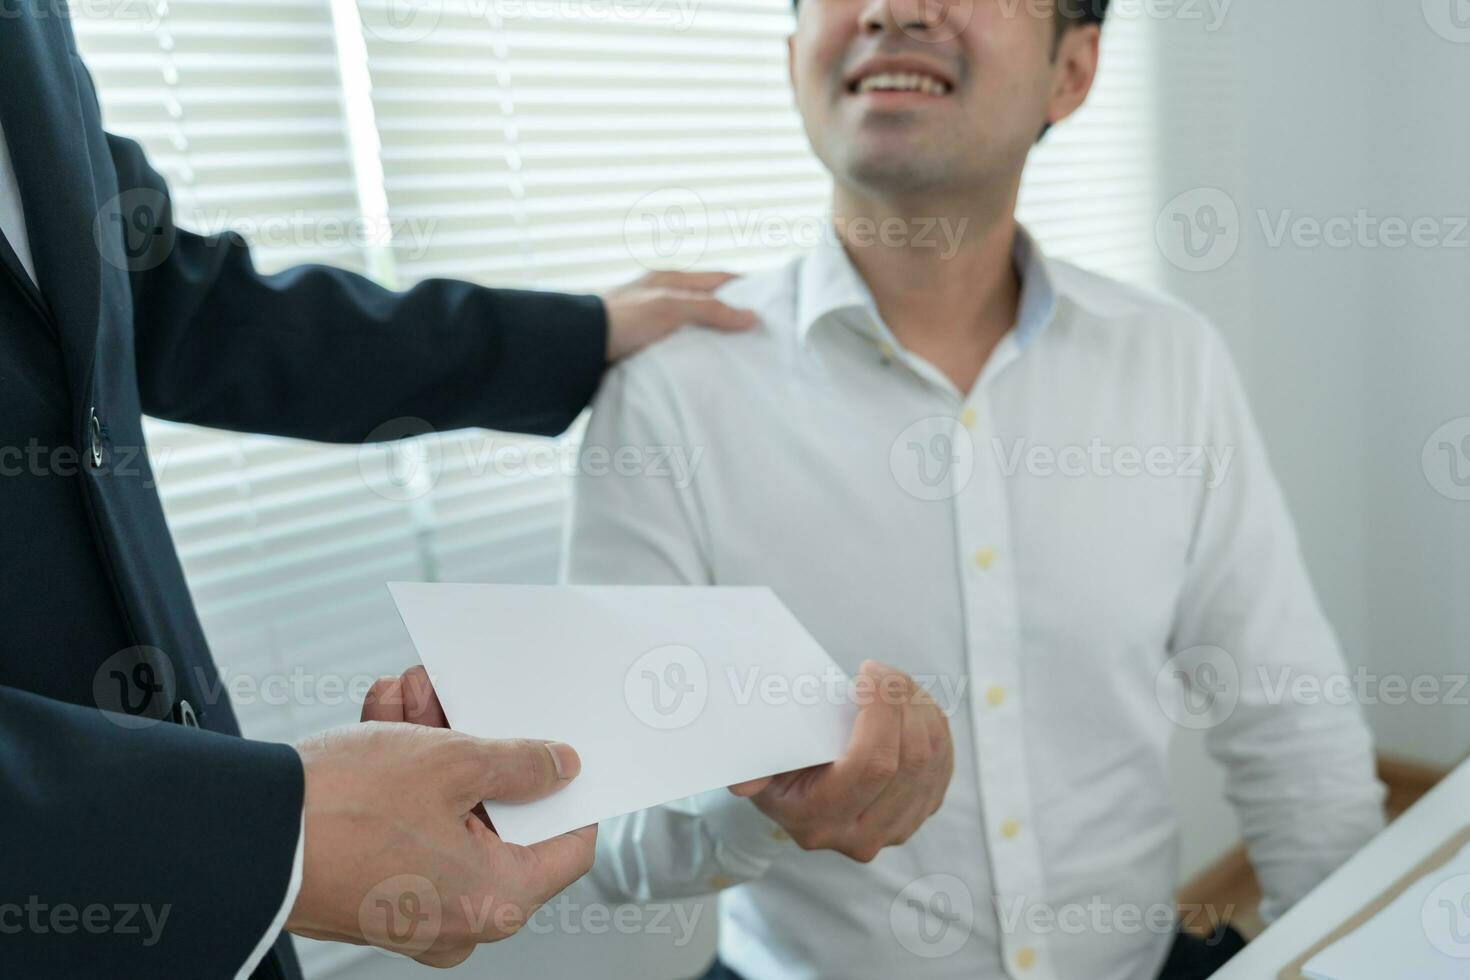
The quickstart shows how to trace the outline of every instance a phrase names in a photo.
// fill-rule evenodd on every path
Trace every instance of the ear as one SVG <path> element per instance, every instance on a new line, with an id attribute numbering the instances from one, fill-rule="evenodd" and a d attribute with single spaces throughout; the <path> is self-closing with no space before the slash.
<path id="1" fill-rule="evenodd" d="M 1099 64 L 1100 26 L 1095 24 L 1067 28 L 1059 40 L 1053 71 L 1053 82 L 1048 104 L 1047 121 L 1050 126 L 1058 123 L 1070 116 L 1083 104 L 1094 83 Z"/>

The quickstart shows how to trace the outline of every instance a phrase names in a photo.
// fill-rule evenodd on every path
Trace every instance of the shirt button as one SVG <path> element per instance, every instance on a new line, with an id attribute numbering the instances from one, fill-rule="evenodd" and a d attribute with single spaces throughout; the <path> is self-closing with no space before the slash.
<path id="1" fill-rule="evenodd" d="M 1004 702 L 1006 694 L 1005 689 L 998 684 L 989 688 L 986 694 L 986 699 L 988 704 L 993 707 L 998 707 Z"/>
<path id="2" fill-rule="evenodd" d="M 1006 819 L 1001 826 L 1001 832 L 1002 836 L 1008 839 L 1013 839 L 1020 833 L 1020 826 L 1017 820 L 1011 819 Z"/>
<path id="3" fill-rule="evenodd" d="M 1017 966 L 1021 969 L 1028 969 L 1035 963 L 1036 953 L 1034 949 L 1030 947 L 1023 947 L 1017 951 L 1016 958 Z"/>
<path id="4" fill-rule="evenodd" d="M 973 429 L 977 420 L 977 414 L 973 408 L 966 408 L 963 412 L 960 418 L 961 424 L 968 429 Z"/>
<path id="5" fill-rule="evenodd" d="M 771 836 L 772 840 L 784 843 L 792 840 L 791 836 L 785 831 L 781 829 L 777 829 L 771 832 Z"/>
<path id="6" fill-rule="evenodd" d="M 991 548 L 985 547 L 977 550 L 974 555 L 974 560 L 977 566 L 983 570 L 989 570 L 992 566 L 996 558 L 996 552 Z"/>
<path id="7" fill-rule="evenodd" d="M 887 364 L 893 360 L 895 351 L 891 344 L 885 341 L 880 344 L 880 350 L 884 363 Z"/>
<path id="8" fill-rule="evenodd" d="M 709 879 L 709 884 L 712 889 L 717 890 L 722 890 L 729 887 L 734 884 L 733 880 L 726 876 L 716 874 Z"/>
<path id="9" fill-rule="evenodd" d="M 91 462 L 94 468 L 100 468 L 102 463 L 102 439 L 100 419 L 94 407 L 90 413 L 89 425 Z"/>

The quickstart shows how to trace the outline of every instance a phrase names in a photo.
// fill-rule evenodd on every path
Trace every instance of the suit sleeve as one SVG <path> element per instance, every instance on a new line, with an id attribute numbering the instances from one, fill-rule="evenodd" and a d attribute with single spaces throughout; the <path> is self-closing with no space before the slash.
<path id="1" fill-rule="evenodd" d="M 255 270 L 246 243 L 235 233 L 198 235 L 176 227 L 166 185 L 134 141 L 107 136 L 119 184 L 117 228 L 119 257 L 129 270 L 135 322 L 137 370 L 144 412 L 158 417 L 222 428 L 334 442 L 360 442 L 391 419 L 421 419 L 437 431 L 476 427 L 550 435 L 565 430 L 592 398 L 607 358 L 605 310 L 599 297 L 489 288 L 458 281 L 428 280 L 405 292 L 394 292 L 350 272 L 317 265 L 300 266 L 270 276 Z"/>
<path id="2" fill-rule="evenodd" d="M 287 890 L 301 827 L 304 776 L 298 754 L 289 746 L 249 741 L 165 723 L 137 727 L 140 719 L 62 703 L 0 686 L 0 837 L 8 845 L 0 870 L 0 961 L 13 976 L 94 976 L 104 963 L 111 976 L 230 977 L 272 926 Z"/>

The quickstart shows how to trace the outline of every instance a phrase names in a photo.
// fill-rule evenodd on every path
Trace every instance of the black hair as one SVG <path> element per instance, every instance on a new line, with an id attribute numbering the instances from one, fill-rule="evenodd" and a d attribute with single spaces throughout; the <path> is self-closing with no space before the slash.
<path id="1" fill-rule="evenodd" d="M 1067 23 L 1063 26 L 1084 26 L 1090 24 L 1102 24 L 1105 18 L 1109 0 L 1057 0 L 1058 17 Z"/>

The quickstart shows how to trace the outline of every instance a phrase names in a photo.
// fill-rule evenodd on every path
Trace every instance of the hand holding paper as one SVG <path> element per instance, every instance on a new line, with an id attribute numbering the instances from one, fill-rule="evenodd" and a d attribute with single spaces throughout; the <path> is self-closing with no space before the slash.
<path id="1" fill-rule="evenodd" d="M 732 788 L 738 795 L 751 795 L 759 808 L 778 823 L 805 849 L 831 849 L 866 864 L 886 846 L 902 844 L 941 806 L 953 771 L 954 752 L 946 715 L 906 674 L 873 660 L 862 665 L 853 696 L 861 707 L 846 752 L 831 765 L 786 774 Z"/>
<path id="2" fill-rule="evenodd" d="M 903 842 L 940 806 L 953 768 L 953 748 L 944 714 L 904 673 L 866 662 L 854 686 L 767 589 L 446 586 L 393 584 L 390 588 L 439 692 L 420 667 L 376 687 L 364 716 L 457 727 L 489 737 L 528 735 L 572 742 L 583 755 L 583 774 L 569 790 L 533 804 L 489 803 L 496 828 L 509 841 L 532 841 L 568 828 L 727 785 L 753 801 L 805 848 L 830 848 L 866 862 L 884 846 Z"/>
<path id="3" fill-rule="evenodd" d="M 343 727 L 306 739 L 297 745 L 304 774 L 304 833 L 302 885 L 287 919 L 287 930 L 305 937 L 379 946 L 434 966 L 447 967 L 465 960 L 479 943 L 498 941 L 517 931 L 542 904 L 588 871 L 595 852 L 595 829 L 588 828 L 527 848 L 508 845 L 471 813 L 485 797 L 525 800 L 556 793 L 577 775 L 578 757 L 570 748 L 523 741 L 488 741 L 449 731 L 433 731 L 400 723 Z"/>

